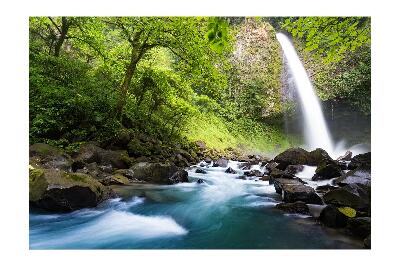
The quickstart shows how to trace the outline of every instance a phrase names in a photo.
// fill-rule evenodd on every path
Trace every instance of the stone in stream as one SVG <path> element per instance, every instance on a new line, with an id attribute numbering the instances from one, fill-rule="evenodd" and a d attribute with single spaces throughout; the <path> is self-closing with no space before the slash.
<path id="1" fill-rule="evenodd" d="M 187 172 L 184 170 L 182 170 L 175 165 L 171 163 L 158 163 L 140 162 L 142 163 L 137 163 L 130 167 L 133 173 L 133 178 L 139 180 L 152 183 L 161 184 L 173 184 L 177 182 L 188 182 L 187 177 Z"/>
<path id="2" fill-rule="evenodd" d="M 36 169 L 38 168 L 29 170 L 29 202 L 34 206 L 50 211 L 56 211 L 67 212 L 83 208 L 94 207 L 103 201 L 116 196 L 114 192 L 100 183 L 100 182 L 86 174 L 74 173 L 68 173 L 64 171 L 55 169 Z"/>
<path id="3" fill-rule="evenodd" d="M 320 193 L 324 194 L 330 191 L 339 188 L 328 184 L 326 185 L 317 186 L 315 189 L 317 193 Z"/>
<path id="4" fill-rule="evenodd" d="M 199 168 L 198 167 L 195 171 L 195 173 L 207 174 L 207 171 L 203 169 Z"/>
<path id="5" fill-rule="evenodd" d="M 332 205 L 327 205 L 321 212 L 319 219 L 323 224 L 329 227 L 336 228 L 342 228 L 346 226 L 347 224 L 347 220 L 350 218 L 338 210 L 338 208 Z"/>
<path id="6" fill-rule="evenodd" d="M 286 172 L 290 174 L 295 174 L 301 172 L 304 168 L 304 166 L 302 165 L 288 165 L 286 168 Z"/>
<path id="7" fill-rule="evenodd" d="M 273 180 L 274 187 L 276 192 L 282 195 L 283 202 L 291 202 L 302 201 L 309 204 L 322 204 L 322 200 L 316 193 L 313 188 L 305 185 L 298 179 L 277 178 Z"/>
<path id="8" fill-rule="evenodd" d="M 340 166 L 334 161 L 333 160 L 331 161 L 322 161 L 318 166 L 315 172 L 315 174 L 312 178 L 313 181 L 323 180 L 330 179 L 341 176 L 343 173 Z"/>
<path id="9" fill-rule="evenodd" d="M 352 170 L 333 180 L 333 184 L 336 184 L 340 186 L 343 186 L 356 183 L 364 185 L 371 186 L 371 175 L 370 171 L 361 169 L 354 169 L 356 170 Z"/>
<path id="10" fill-rule="evenodd" d="M 359 169 L 370 170 L 371 168 L 371 152 L 367 152 L 369 153 L 360 154 L 353 157 L 350 162 L 348 166 L 349 171 L 350 170 Z"/>
<path id="11" fill-rule="evenodd" d="M 115 175 L 108 176 L 105 178 L 99 180 L 99 182 L 106 186 L 113 185 L 126 185 L 130 183 L 129 179 L 123 175 L 119 174 L 113 174 Z"/>
<path id="12" fill-rule="evenodd" d="M 360 184 L 350 184 L 343 187 L 329 191 L 323 197 L 325 203 L 330 204 L 337 206 L 348 206 L 358 211 L 369 211 L 371 202 L 371 192 L 370 187 Z"/>
<path id="13" fill-rule="evenodd" d="M 245 162 L 241 163 L 238 165 L 239 169 L 244 170 L 250 170 L 252 165 L 250 162 Z"/>
<path id="14" fill-rule="evenodd" d="M 283 211 L 289 213 L 297 213 L 301 214 L 310 215 L 308 205 L 301 201 L 295 201 L 297 202 L 289 203 L 280 203 L 275 206 L 275 208 Z"/>
<path id="15" fill-rule="evenodd" d="M 342 156 L 340 156 L 335 160 L 340 161 L 350 161 L 352 157 L 352 152 L 350 151 L 346 151 L 346 153 Z"/>
<path id="16" fill-rule="evenodd" d="M 204 183 L 204 180 L 203 179 L 199 179 L 195 182 L 198 184 L 200 184 Z"/>
<path id="17" fill-rule="evenodd" d="M 326 151 L 320 148 L 313 151 L 309 152 L 301 148 L 290 148 L 279 154 L 273 160 L 280 165 L 276 166 L 281 170 L 285 170 L 287 166 L 292 165 L 303 165 L 316 166 L 324 160 L 329 160 L 327 161 L 333 160 Z"/>
<path id="18" fill-rule="evenodd" d="M 224 158 L 219 158 L 221 159 L 216 160 L 213 165 L 213 167 L 227 167 L 228 165 L 228 160 Z"/>
<path id="19" fill-rule="evenodd" d="M 236 174 L 237 172 L 233 169 L 230 167 L 226 169 L 225 172 L 226 173 L 232 174 Z"/>
<path id="20" fill-rule="evenodd" d="M 261 171 L 257 170 L 252 170 L 248 171 L 245 171 L 243 174 L 246 176 L 251 176 L 262 177 L 263 175 L 263 173 Z"/>

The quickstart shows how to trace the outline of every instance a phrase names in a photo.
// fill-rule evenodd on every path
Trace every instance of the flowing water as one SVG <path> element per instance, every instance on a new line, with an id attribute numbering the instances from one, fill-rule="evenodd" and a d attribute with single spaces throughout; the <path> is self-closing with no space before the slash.
<path id="1" fill-rule="evenodd" d="M 65 214 L 49 214 L 32 211 L 29 216 L 30 224 L 30 249 L 90 249 L 177 248 L 216 249 L 249 248 L 254 249 L 281 248 L 362 248 L 361 244 L 333 231 L 317 225 L 311 216 L 287 215 L 273 208 L 280 200 L 280 195 L 276 194 L 272 185 L 265 181 L 236 179 L 243 172 L 238 169 L 238 162 L 229 161 L 229 166 L 238 171 L 237 175 L 224 173 L 226 168 L 216 167 L 204 167 L 208 174 L 196 174 L 193 168 L 189 170 L 189 182 L 170 186 L 143 184 L 115 187 L 122 198 L 110 200 L 93 209 L 85 209 Z M 199 178 L 203 179 L 204 183 L 196 183 Z M 256 164 L 253 168 L 263 170 Z"/>

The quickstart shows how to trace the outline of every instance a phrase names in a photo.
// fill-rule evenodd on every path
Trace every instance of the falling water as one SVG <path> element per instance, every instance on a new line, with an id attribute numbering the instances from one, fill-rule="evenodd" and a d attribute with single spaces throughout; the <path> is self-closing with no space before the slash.
<path id="1" fill-rule="evenodd" d="M 298 56 L 291 42 L 288 37 L 281 33 L 277 33 L 277 38 L 282 48 L 291 73 L 293 77 L 300 100 L 303 112 L 304 122 L 304 132 L 307 148 L 311 149 L 322 148 L 331 153 L 333 152 L 333 146 L 331 138 L 327 128 L 320 104 L 310 80 L 305 69 Z"/>

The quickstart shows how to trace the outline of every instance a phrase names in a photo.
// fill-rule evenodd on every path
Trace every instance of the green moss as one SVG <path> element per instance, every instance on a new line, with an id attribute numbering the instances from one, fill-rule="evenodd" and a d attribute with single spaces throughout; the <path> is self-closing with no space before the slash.
<path id="1" fill-rule="evenodd" d="M 338 210 L 342 213 L 348 217 L 353 218 L 356 216 L 356 210 L 352 209 L 354 208 L 348 207 L 339 207 Z"/>
<path id="2" fill-rule="evenodd" d="M 42 169 L 38 169 L 30 168 L 29 171 L 29 181 L 31 182 L 35 182 L 35 180 L 36 180 L 44 175 L 44 171 Z"/>
<path id="3" fill-rule="evenodd" d="M 44 191 L 47 189 L 47 183 L 45 178 L 44 177 L 44 170 L 40 169 L 30 169 L 29 172 L 29 200 L 31 201 L 35 201 L 39 200 Z"/>
<path id="4" fill-rule="evenodd" d="M 83 174 L 75 173 L 65 173 L 64 176 L 65 178 L 75 181 L 82 182 L 86 182 L 87 180 L 87 175 Z"/>

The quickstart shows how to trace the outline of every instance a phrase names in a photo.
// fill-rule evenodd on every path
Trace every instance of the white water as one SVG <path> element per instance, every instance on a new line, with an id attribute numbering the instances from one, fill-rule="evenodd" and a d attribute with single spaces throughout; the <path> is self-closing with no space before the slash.
<path id="1" fill-rule="evenodd" d="M 282 48 L 292 76 L 293 76 L 300 100 L 303 112 L 304 122 L 304 132 L 307 148 L 311 150 L 318 148 L 323 148 L 331 155 L 334 151 L 333 144 L 324 118 L 320 104 L 307 73 L 292 44 L 288 37 L 281 33 L 277 33 L 277 38 Z"/>

